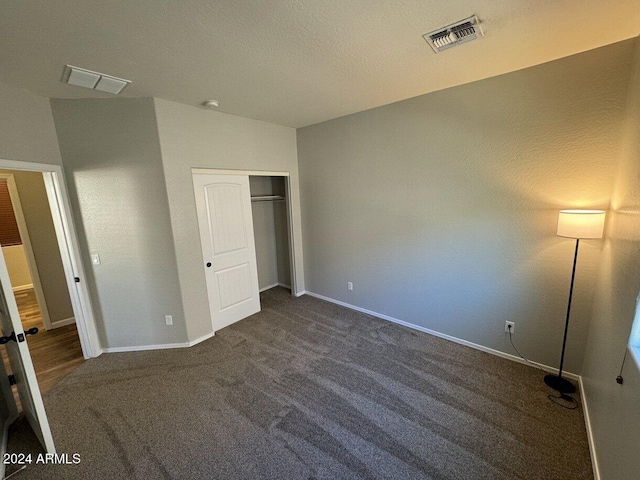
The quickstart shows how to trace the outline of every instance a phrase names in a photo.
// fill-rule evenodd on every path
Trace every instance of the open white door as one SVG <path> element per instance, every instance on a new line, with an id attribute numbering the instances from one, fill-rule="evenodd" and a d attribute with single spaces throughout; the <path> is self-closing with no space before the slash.
<path id="1" fill-rule="evenodd" d="M 7 449 L 9 427 L 18 417 L 17 407 L 6 370 L 4 366 L 4 362 L 0 361 L 0 448 L 0 458 L 3 459 Z M 0 478 L 5 478 L 5 468 L 6 466 L 4 462 L 0 462 Z"/>
<path id="2" fill-rule="evenodd" d="M 196 205 L 204 263 L 206 281 L 210 306 L 213 329 L 215 331 L 260 311 L 259 291 L 249 181 L 248 175 L 230 175 L 194 174 L 193 179 Z"/>
<path id="3" fill-rule="evenodd" d="M 43 402 L 28 347 L 25 334 L 23 330 L 16 302 L 10 286 L 10 280 L 3 255 L 0 252 L 0 325 L 2 336 L 11 338 L 5 344 L 15 382 L 24 414 L 47 453 L 55 453 L 55 449 Z"/>

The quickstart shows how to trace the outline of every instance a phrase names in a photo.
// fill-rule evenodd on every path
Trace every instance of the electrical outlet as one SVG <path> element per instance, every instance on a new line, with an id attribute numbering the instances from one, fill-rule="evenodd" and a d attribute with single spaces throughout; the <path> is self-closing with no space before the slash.
<path id="1" fill-rule="evenodd" d="M 353 283 L 351 282 L 347 282 L 347 286 L 348 290 L 353 291 Z"/>
<path id="2" fill-rule="evenodd" d="M 172 315 L 165 315 L 165 319 L 166 325 L 173 325 L 173 320 Z"/>
<path id="3" fill-rule="evenodd" d="M 515 329 L 515 323 L 510 321 L 506 321 L 505 324 L 505 332 L 513 334 Z"/>

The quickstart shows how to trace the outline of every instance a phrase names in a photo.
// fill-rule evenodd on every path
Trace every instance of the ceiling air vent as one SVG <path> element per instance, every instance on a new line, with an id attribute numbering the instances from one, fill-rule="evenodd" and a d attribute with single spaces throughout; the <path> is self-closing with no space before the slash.
<path id="1" fill-rule="evenodd" d="M 70 65 L 66 65 L 63 75 L 63 82 L 73 85 L 115 94 L 121 93 L 124 89 L 132 81 L 97 72 L 88 70 Z"/>
<path id="2" fill-rule="evenodd" d="M 475 15 L 473 16 L 426 34 L 423 37 L 436 53 L 466 42 L 474 40 L 484 35 L 480 27 L 478 18 Z"/>

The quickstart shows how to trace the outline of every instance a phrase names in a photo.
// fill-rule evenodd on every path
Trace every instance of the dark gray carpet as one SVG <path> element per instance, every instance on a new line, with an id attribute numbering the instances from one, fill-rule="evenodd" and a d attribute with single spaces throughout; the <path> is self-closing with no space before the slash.
<path id="1" fill-rule="evenodd" d="M 80 453 L 81 464 L 65 466 L 32 466 L 12 478 L 39 479 L 349 479 L 592 479 L 592 473 L 582 411 L 564 409 L 549 402 L 540 371 L 306 296 L 296 299 L 280 288 L 262 294 L 262 312 L 218 332 L 214 338 L 189 349 L 113 354 L 106 354 L 81 366 L 44 397 L 59 453 Z"/>

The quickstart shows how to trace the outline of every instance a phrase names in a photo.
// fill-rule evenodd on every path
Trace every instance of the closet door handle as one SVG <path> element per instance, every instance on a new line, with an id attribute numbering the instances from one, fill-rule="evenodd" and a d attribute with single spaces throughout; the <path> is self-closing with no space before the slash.
<path id="1" fill-rule="evenodd" d="M 206 265 L 206 267 L 211 267 L 212 263 L 211 265 L 211 262 L 207 262 Z"/>

